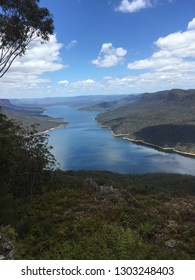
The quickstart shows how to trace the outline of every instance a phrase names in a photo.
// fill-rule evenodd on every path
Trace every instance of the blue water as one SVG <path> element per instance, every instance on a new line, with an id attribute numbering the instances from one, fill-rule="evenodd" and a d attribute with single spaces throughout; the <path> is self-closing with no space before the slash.
<path id="1" fill-rule="evenodd" d="M 63 117 L 65 121 L 69 122 L 68 126 L 64 128 L 58 128 L 49 132 L 50 137 L 49 144 L 53 146 L 53 153 L 60 165 L 60 168 L 64 170 L 106 170 L 123 173 L 136 173 L 159 172 L 170 172 L 195 175 L 195 158 L 191 158 L 172 153 L 162 152 L 149 147 L 135 144 L 123 139 L 122 137 L 114 137 L 109 129 L 101 127 L 95 120 L 96 112 L 85 112 L 63 106 L 57 106 L 55 107 L 51 107 L 43 113 L 53 117 Z"/>

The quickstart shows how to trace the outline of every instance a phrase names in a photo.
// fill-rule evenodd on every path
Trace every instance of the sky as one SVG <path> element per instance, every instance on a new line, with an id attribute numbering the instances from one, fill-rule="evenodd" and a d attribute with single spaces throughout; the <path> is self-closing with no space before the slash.
<path id="1" fill-rule="evenodd" d="M 135 94 L 147 92 L 154 92 L 167 89 L 178 88 L 188 89 L 195 88 L 195 0 L 54 0 L 40 0 L 40 6 L 48 8 L 53 15 L 55 30 L 48 43 L 42 44 L 38 40 L 30 46 L 25 56 L 17 59 L 4 77 L 0 79 L 0 98 L 36 98 L 49 96 L 54 97 L 58 96 L 62 97 L 84 95 L 90 95 Z"/>

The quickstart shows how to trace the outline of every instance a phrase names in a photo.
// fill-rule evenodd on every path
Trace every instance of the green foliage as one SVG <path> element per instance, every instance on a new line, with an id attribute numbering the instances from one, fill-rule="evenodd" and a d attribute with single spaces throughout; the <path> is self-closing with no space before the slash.
<path id="1" fill-rule="evenodd" d="M 52 186 L 45 192 L 35 195 L 30 204 L 18 202 L 16 230 L 18 234 L 17 244 L 21 259 L 190 259 L 194 258 L 194 225 L 195 201 L 188 186 L 194 186 L 195 176 L 181 176 L 174 174 L 122 175 L 109 172 L 83 171 L 73 171 L 63 172 L 58 170 L 53 173 Z M 85 182 L 88 177 L 94 177 L 96 181 L 108 185 L 111 181 L 114 188 L 120 189 L 116 193 L 108 195 L 99 194 L 87 186 Z M 174 184 L 183 185 L 185 194 L 172 191 Z M 121 189 L 120 185 L 133 194 L 134 199 Z M 147 183 L 147 192 L 140 187 Z M 131 181 L 131 189 L 127 188 Z"/>
<path id="2" fill-rule="evenodd" d="M 11 224 L 14 222 L 15 218 L 15 203 L 13 195 L 9 193 L 2 193 L 2 185 L 0 188 L 0 225 L 6 225 Z"/>
<path id="3" fill-rule="evenodd" d="M 30 42 L 39 37 L 44 41 L 49 39 L 49 35 L 53 33 L 53 19 L 47 8 L 42 8 L 38 6 L 39 0 L 0 0 L 1 13 L 0 14 L 0 54 L 1 52 L 0 61 L 0 78 L 7 72 L 16 57 L 24 55 L 28 46 Z"/>
<path id="4" fill-rule="evenodd" d="M 2 234 L 11 241 L 12 241 L 12 242 L 16 240 L 17 234 L 15 231 L 15 229 L 9 225 L 5 226 L 0 226 L 0 230 L 1 234 Z"/>
<path id="5" fill-rule="evenodd" d="M 7 119 L 4 115 L 0 114 L 0 211 L 0 224 L 6 224 L 14 220 L 14 197 L 23 197 L 28 200 L 32 198 L 33 193 L 41 190 L 43 184 L 48 170 L 52 170 L 55 165 L 55 160 L 53 156 L 50 152 L 50 147 L 48 145 L 48 136 L 44 134 L 38 134 L 34 126 L 31 130 L 26 130 L 13 121 Z"/>
<path id="6" fill-rule="evenodd" d="M 156 226 L 153 224 L 148 223 L 150 222 L 144 222 L 146 223 L 141 223 L 140 226 L 140 231 L 142 235 L 147 237 L 151 237 L 153 232 L 154 232 Z"/>

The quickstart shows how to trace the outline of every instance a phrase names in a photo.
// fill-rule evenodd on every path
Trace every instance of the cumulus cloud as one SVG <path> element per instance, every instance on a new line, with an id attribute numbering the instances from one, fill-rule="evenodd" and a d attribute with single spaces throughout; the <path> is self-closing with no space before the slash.
<path id="1" fill-rule="evenodd" d="M 73 48 L 77 45 L 77 40 L 73 40 L 69 42 L 65 47 L 68 51 L 69 50 Z"/>
<path id="2" fill-rule="evenodd" d="M 126 76 L 106 76 L 101 80 L 99 82 L 92 80 L 79 81 L 72 84 L 71 89 L 76 92 L 77 89 L 82 88 L 86 90 L 89 89 L 94 92 L 115 93 L 139 93 L 148 91 L 149 92 L 173 88 L 194 88 L 195 66 L 195 30 L 194 26 L 195 18 L 189 22 L 185 31 L 181 31 L 170 34 L 164 37 L 160 37 L 154 42 L 155 50 L 151 56 L 145 59 L 135 61 L 128 64 L 128 69 L 131 70 L 130 74 Z M 104 54 L 109 47 L 110 46 L 106 45 L 102 47 Z M 102 62 L 99 58 L 98 63 Z"/>
<path id="3" fill-rule="evenodd" d="M 188 23 L 186 31 L 179 31 L 157 39 L 154 43 L 156 49 L 152 55 L 146 59 L 138 60 L 128 64 L 128 69 L 132 71 L 132 74 L 120 77 L 106 76 L 99 82 L 89 79 L 72 83 L 70 89 L 75 92 L 79 89 L 95 91 L 100 90 L 105 93 L 139 93 L 149 91 L 155 91 L 173 88 L 194 88 L 195 64 L 195 30 L 194 26 L 195 18 Z M 110 53 L 108 49 L 113 48 L 111 43 L 102 45 L 101 55 L 97 60 L 95 64 L 100 65 L 105 63 L 104 57 Z M 125 52 L 122 52 L 125 56 Z"/>
<path id="4" fill-rule="evenodd" d="M 195 72 L 195 27 L 194 29 L 195 18 L 189 22 L 187 30 L 183 32 L 182 31 L 170 34 L 165 37 L 161 37 L 153 44 L 158 48 L 151 57 L 141 60 L 137 60 L 133 62 L 128 64 L 128 69 L 135 69 L 140 70 L 149 69 L 153 71 L 165 73 L 164 72 L 170 73 L 174 71 L 178 73 Z"/>
<path id="5" fill-rule="evenodd" d="M 58 84 L 66 85 L 69 84 L 68 80 L 61 80 L 63 81 L 59 81 Z"/>
<path id="6" fill-rule="evenodd" d="M 95 81 L 92 79 L 86 79 L 88 80 L 84 80 L 78 81 L 74 84 L 78 86 L 85 85 L 90 85 L 95 84 Z"/>
<path id="7" fill-rule="evenodd" d="M 192 21 L 191 20 L 188 24 L 188 30 L 195 30 L 195 18 L 193 18 Z"/>
<path id="8" fill-rule="evenodd" d="M 96 81 L 97 80 L 92 79 L 88 78 L 90 79 L 83 80 L 79 80 L 74 82 L 70 82 L 66 80 L 60 81 L 57 83 L 64 86 L 64 91 L 69 93 L 80 94 L 80 92 L 89 93 L 89 92 L 97 90 L 102 88 L 104 86 L 101 83 Z"/>
<path id="9" fill-rule="evenodd" d="M 122 63 L 124 60 L 124 58 L 127 53 L 128 52 L 124 49 L 120 47 L 118 48 L 114 48 L 112 44 L 113 43 L 104 43 L 98 56 L 97 59 L 92 60 L 91 63 L 101 68 L 107 68 L 115 66 Z"/>
<path id="10" fill-rule="evenodd" d="M 42 44 L 39 38 L 33 41 L 26 52 L 25 56 L 16 59 L 7 73 L 0 79 L 1 95 L 5 95 L 8 94 L 8 98 L 14 88 L 15 90 L 14 94 L 19 96 L 22 92 L 26 93 L 30 90 L 40 88 L 51 81 L 47 78 L 43 78 L 42 75 L 46 73 L 57 71 L 65 67 L 68 67 L 68 65 L 63 65 L 60 58 L 60 50 L 63 45 L 58 42 L 55 35 L 51 35 L 49 40 L 46 44 Z"/>
<path id="11" fill-rule="evenodd" d="M 133 1 L 127 0 L 122 0 L 122 1 L 118 7 L 115 9 L 118 11 L 131 13 L 136 12 L 140 10 L 145 8 L 152 7 L 151 1 L 149 0 L 131 0 Z"/>

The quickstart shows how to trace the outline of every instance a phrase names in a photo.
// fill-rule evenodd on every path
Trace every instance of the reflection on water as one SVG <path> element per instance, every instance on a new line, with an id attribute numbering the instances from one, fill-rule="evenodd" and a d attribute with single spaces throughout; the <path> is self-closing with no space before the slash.
<path id="1" fill-rule="evenodd" d="M 48 108 L 50 109 L 43 113 L 55 117 L 64 117 L 65 121 L 69 122 L 68 126 L 64 128 L 59 128 L 50 132 L 50 144 L 54 147 L 53 152 L 60 165 L 61 168 L 65 170 L 108 170 L 116 172 L 127 173 L 165 172 L 171 172 L 195 175 L 195 159 L 182 156 L 176 154 L 159 151 L 149 147 L 141 146 L 130 142 L 119 137 L 114 137 L 109 129 L 101 128 L 95 121 L 96 112 L 84 112 L 71 108 L 62 106 Z"/>

